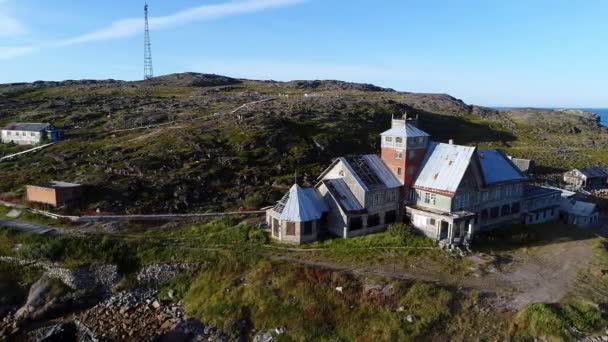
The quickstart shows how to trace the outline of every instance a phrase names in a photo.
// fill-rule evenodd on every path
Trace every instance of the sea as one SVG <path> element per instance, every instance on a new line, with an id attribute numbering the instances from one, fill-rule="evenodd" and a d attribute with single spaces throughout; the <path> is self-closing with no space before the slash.
<path id="1" fill-rule="evenodd" d="M 600 117 L 600 124 L 605 127 L 608 127 L 608 108 L 575 108 L 573 109 L 578 109 L 586 111 L 595 113 L 596 114 Z M 494 109 L 501 110 L 505 110 L 509 109 L 518 108 L 516 107 L 494 107 Z M 543 109 L 562 109 L 560 108 L 540 108 Z"/>

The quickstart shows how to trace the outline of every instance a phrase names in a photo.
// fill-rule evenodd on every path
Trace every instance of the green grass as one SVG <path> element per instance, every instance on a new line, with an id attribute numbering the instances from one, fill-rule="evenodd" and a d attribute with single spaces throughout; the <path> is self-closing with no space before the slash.
<path id="1" fill-rule="evenodd" d="M 17 305 L 22 303 L 27 296 L 29 287 L 40 278 L 42 274 L 42 270 L 37 268 L 17 266 L 11 264 L 0 262 L 0 308 L 4 305 Z"/>
<path id="2" fill-rule="evenodd" d="M 513 326 L 513 336 L 516 341 L 530 341 L 536 338 L 543 338 L 550 341 L 574 341 L 582 334 L 595 332 L 602 328 L 606 327 L 606 321 L 602 316 L 600 309 L 596 304 L 584 300 L 576 299 L 573 299 L 557 304 L 543 304 L 539 303 L 530 305 L 518 313 Z"/>
<path id="3" fill-rule="evenodd" d="M 318 254 L 331 259 L 341 261 L 369 261 L 372 259 L 382 258 L 385 252 L 389 252 L 396 257 L 402 257 L 415 256 L 425 254 L 436 254 L 439 250 L 434 250 L 435 244 L 432 240 L 417 233 L 411 227 L 404 225 L 392 225 L 384 232 L 346 239 L 338 238 L 331 238 L 303 246 L 301 248 L 310 249 L 327 249 Z"/>
<path id="4" fill-rule="evenodd" d="M 284 340 L 323 340 L 366 341 L 388 340 L 415 341 L 430 333 L 444 319 L 451 315 L 450 307 L 453 297 L 451 290 L 428 284 L 393 283 L 387 295 L 368 291 L 360 280 L 346 274 L 319 269 L 263 261 L 245 266 L 220 264 L 199 273 L 194 279 L 184 299 L 185 307 L 188 313 L 202 320 L 231 331 L 238 330 L 246 335 L 251 329 L 264 330 L 286 325 L 288 333 Z M 407 315 L 415 315 L 415 322 L 409 323 L 406 319 Z M 336 287 L 343 287 L 342 293 L 336 291 Z"/>

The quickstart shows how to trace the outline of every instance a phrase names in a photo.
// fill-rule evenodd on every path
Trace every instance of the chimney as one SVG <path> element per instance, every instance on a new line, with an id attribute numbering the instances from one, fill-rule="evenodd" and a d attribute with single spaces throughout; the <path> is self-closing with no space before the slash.
<path id="1" fill-rule="evenodd" d="M 449 139 L 449 143 L 450 145 L 454 145 L 454 140 L 453 139 Z"/>
<path id="2" fill-rule="evenodd" d="M 417 113 L 415 117 L 407 117 L 407 112 L 404 116 L 405 120 L 406 120 L 406 124 L 412 125 L 413 126 L 419 128 L 419 117 Z"/>

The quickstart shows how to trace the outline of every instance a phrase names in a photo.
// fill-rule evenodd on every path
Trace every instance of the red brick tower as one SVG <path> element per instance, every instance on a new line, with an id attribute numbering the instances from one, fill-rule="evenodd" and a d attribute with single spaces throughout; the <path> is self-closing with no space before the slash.
<path id="1" fill-rule="evenodd" d="M 407 113 L 402 118 L 398 119 L 393 117 L 392 122 L 391 129 L 381 134 L 381 158 L 387 166 L 400 181 L 404 186 L 405 194 L 411 188 L 424 158 L 429 141 L 430 135 L 418 128 L 418 118 L 407 119 Z"/>

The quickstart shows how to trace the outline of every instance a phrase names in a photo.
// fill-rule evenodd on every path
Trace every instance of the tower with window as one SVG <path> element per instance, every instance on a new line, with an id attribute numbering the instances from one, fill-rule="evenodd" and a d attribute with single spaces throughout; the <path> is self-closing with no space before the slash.
<path id="1" fill-rule="evenodd" d="M 407 113 L 401 118 L 393 118 L 391 128 L 381 134 L 381 158 L 388 167 L 404 186 L 406 191 L 411 187 L 418 172 L 424 158 L 429 141 L 430 135 L 418 128 L 418 118 L 407 118 Z"/>

